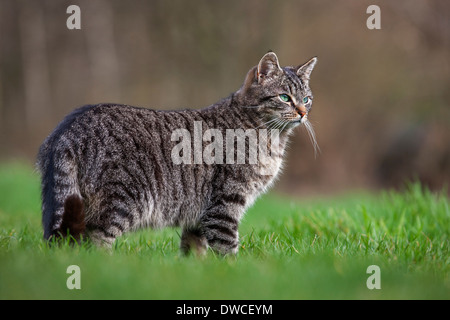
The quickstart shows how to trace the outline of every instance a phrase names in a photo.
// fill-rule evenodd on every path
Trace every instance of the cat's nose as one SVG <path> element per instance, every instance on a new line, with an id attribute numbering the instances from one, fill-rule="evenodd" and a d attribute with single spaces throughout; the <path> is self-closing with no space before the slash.
<path id="1" fill-rule="evenodd" d="M 307 114 L 307 110 L 305 106 L 302 104 L 303 105 L 296 106 L 296 109 L 298 113 L 302 118 Z"/>

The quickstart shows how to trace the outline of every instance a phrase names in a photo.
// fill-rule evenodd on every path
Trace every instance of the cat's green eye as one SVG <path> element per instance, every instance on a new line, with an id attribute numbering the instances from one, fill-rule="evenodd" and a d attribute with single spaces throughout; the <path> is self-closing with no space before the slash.
<path id="1" fill-rule="evenodd" d="M 290 97 L 286 94 L 280 94 L 279 97 L 283 102 L 288 102 L 290 101 Z"/>
<path id="2" fill-rule="evenodd" d="M 310 97 L 304 97 L 303 99 L 303 103 L 306 104 L 309 102 L 310 102 L 311 98 L 310 100 Z"/>

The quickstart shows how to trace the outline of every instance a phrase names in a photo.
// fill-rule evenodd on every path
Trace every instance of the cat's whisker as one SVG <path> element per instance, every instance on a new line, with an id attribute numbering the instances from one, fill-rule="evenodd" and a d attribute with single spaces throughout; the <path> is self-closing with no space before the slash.
<path id="1" fill-rule="evenodd" d="M 278 119 L 277 117 L 277 121 L 274 122 L 272 126 L 272 128 L 278 128 L 279 124 L 280 126 L 281 119 Z"/>
<path id="2" fill-rule="evenodd" d="M 267 144 L 268 142 L 268 138 L 271 134 L 271 130 L 276 129 L 274 130 L 279 130 L 280 124 L 281 126 L 282 119 L 278 118 L 276 118 L 271 120 L 268 122 L 272 122 L 267 126 L 267 135 L 265 136 L 260 136 L 260 138 L 264 139 L 264 141 L 263 143 Z"/>
<path id="3" fill-rule="evenodd" d="M 309 136 L 311 142 L 313 146 L 314 150 L 315 158 L 319 152 L 320 154 L 320 148 L 317 142 L 316 137 L 312 124 L 307 120 L 304 123 L 304 125 Z"/>
<path id="4" fill-rule="evenodd" d="M 278 123 L 279 119 L 280 118 L 274 118 L 270 120 L 265 122 L 254 129 L 258 129 L 264 126 L 266 126 L 267 132 L 271 132 L 269 131 Z M 267 143 L 267 136 L 259 135 L 260 139 L 264 139 L 263 143 Z"/>
<path id="5" fill-rule="evenodd" d="M 277 128 L 278 130 L 282 127 L 283 123 L 283 120 L 281 119 L 280 118 L 278 122 L 277 120 L 276 126 L 276 130 Z"/>
<path id="6" fill-rule="evenodd" d="M 262 124 L 255 128 L 256 129 L 261 128 L 259 127 L 267 126 L 277 120 L 279 119 L 277 118 L 273 118 L 275 119 L 272 119 Z"/>
<path id="7" fill-rule="evenodd" d="M 281 127 L 283 120 L 281 119 L 276 119 L 279 121 L 276 121 L 274 125 L 273 125 L 271 129 L 275 129 L 279 130 Z"/>
<path id="8" fill-rule="evenodd" d="M 274 121 L 269 124 L 266 129 L 269 131 L 273 129 L 277 126 L 279 119 L 274 119 Z"/>
<path id="9" fill-rule="evenodd" d="M 283 120 L 284 122 L 284 124 L 280 132 L 281 134 L 283 131 L 287 126 L 290 122 L 289 120 Z"/>

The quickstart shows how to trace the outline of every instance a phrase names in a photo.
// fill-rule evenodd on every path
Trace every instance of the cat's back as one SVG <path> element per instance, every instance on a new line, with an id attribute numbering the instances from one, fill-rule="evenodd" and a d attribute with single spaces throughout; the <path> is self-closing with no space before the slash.
<path id="1" fill-rule="evenodd" d="M 76 109 L 66 116 L 53 132 L 50 136 L 58 137 L 64 134 L 74 134 L 80 136 L 84 134 L 101 130 L 105 130 L 111 132 L 118 129 L 125 128 L 128 130 L 132 130 L 138 126 L 147 124 L 156 120 L 159 112 L 149 109 L 118 104 L 99 104 L 95 105 L 87 105 Z"/>
<path id="2" fill-rule="evenodd" d="M 73 111 L 64 118 L 47 138 L 41 146 L 38 156 L 38 163 L 43 159 L 50 150 L 64 144 L 68 146 L 69 141 L 73 146 L 78 146 L 89 141 L 102 141 L 119 133 L 130 135 L 143 132 L 136 132 L 143 129 L 156 133 L 162 131 L 155 126 L 164 118 L 163 112 L 150 109 L 118 104 L 97 104 L 95 105 L 86 105 L 78 108 Z"/>

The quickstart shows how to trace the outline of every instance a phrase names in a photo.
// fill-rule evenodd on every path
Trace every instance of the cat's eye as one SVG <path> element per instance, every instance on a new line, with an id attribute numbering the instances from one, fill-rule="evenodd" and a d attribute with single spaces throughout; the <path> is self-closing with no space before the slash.
<path id="1" fill-rule="evenodd" d="M 280 94 L 279 97 L 283 102 L 289 102 L 291 100 L 289 96 L 290 95 L 284 94 Z"/>
<path id="2" fill-rule="evenodd" d="M 306 104 L 310 102 L 311 100 L 312 99 L 308 96 L 303 98 L 303 103 Z"/>

